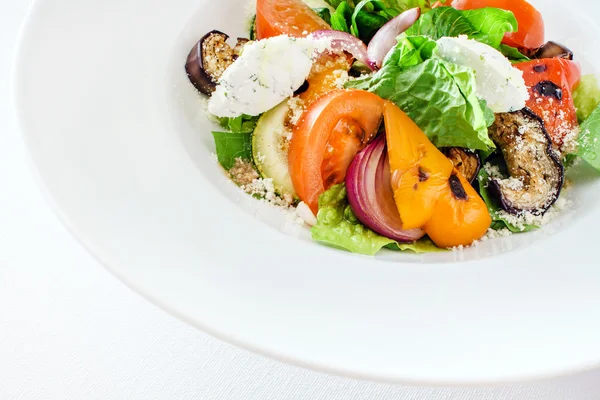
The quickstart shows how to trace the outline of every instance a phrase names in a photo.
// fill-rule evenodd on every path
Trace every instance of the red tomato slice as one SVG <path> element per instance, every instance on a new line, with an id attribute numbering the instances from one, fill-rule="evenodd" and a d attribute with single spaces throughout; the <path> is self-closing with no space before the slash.
<path id="1" fill-rule="evenodd" d="M 290 173 L 294 187 L 299 197 L 316 213 L 318 209 L 318 198 L 326 189 L 345 180 L 347 170 L 355 155 L 361 150 L 375 137 L 382 122 L 384 101 L 375 94 L 359 90 L 336 90 L 321 97 L 304 112 L 297 126 L 294 128 L 288 154 Z"/>
<path id="2" fill-rule="evenodd" d="M 518 31 L 506 34 L 503 43 L 514 47 L 532 49 L 542 46 L 545 42 L 545 31 L 543 18 L 539 11 L 525 0 L 453 0 L 451 4 L 454 8 L 461 10 L 477 9 L 487 7 L 493 7 L 511 11 L 513 12 L 518 22 Z"/>
<path id="3" fill-rule="evenodd" d="M 555 145 L 559 149 L 563 146 L 565 139 L 578 125 L 575 109 L 572 96 L 572 91 L 580 81 L 581 73 L 579 65 L 575 62 L 557 58 L 541 59 L 514 65 L 522 71 L 525 82 L 529 89 L 530 98 L 525 105 L 544 120 L 545 126 Z"/>
<path id="4" fill-rule="evenodd" d="M 304 37 L 313 32 L 320 30 L 330 29 L 332 28 L 307 5 L 301 0 L 257 0 L 256 9 L 256 23 L 255 23 L 257 38 L 262 39 L 284 34 L 293 37 Z"/>

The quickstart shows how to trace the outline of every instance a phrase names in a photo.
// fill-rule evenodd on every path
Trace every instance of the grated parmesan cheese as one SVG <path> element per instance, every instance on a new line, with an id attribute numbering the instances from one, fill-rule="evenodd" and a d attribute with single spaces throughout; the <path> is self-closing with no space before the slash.
<path id="1" fill-rule="evenodd" d="M 542 227 L 547 225 L 559 216 L 562 211 L 572 208 L 573 203 L 564 192 L 563 195 L 559 197 L 550 209 L 546 213 L 521 212 L 517 214 L 511 214 L 503 210 L 499 211 L 498 215 L 507 222 L 514 226 L 518 229 L 524 231 L 527 226 L 531 226 Z"/>
<path id="2" fill-rule="evenodd" d="M 290 114 L 289 121 L 292 126 L 297 125 L 302 115 L 305 110 L 305 106 L 303 100 L 298 97 L 292 97 L 288 100 L 288 104 L 290 108 Z M 291 140 L 291 129 L 289 135 L 288 141 Z"/>
<path id="3" fill-rule="evenodd" d="M 243 191 L 253 196 L 257 196 L 269 204 L 279 207 L 287 208 L 291 207 L 294 201 L 293 196 L 286 194 L 280 197 L 275 191 L 273 180 L 270 178 L 256 178 L 250 183 L 240 186 Z"/>
<path id="4" fill-rule="evenodd" d="M 334 81 L 334 85 L 339 89 L 343 89 L 345 84 L 345 83 L 349 81 L 349 76 L 348 71 L 344 70 L 337 70 L 333 72 Z"/>

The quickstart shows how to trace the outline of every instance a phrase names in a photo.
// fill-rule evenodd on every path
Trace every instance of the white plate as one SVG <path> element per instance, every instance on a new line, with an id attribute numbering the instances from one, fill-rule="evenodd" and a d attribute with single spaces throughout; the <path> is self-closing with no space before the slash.
<path id="1" fill-rule="evenodd" d="M 552 225 L 536 233 L 499 240 L 462 252 L 422 257 L 392 253 L 375 258 L 357 256 L 319 246 L 278 211 L 244 195 L 225 177 L 211 155 L 214 148 L 199 96 L 187 81 L 183 67 L 189 48 L 207 31 L 216 28 L 234 35 L 245 33 L 246 4 L 235 0 L 91 0 L 85 1 L 41 0 L 34 3 L 22 35 L 13 78 L 14 99 L 21 127 L 41 185 L 60 217 L 78 239 L 119 278 L 157 304 L 211 334 L 275 358 L 339 374 L 376 380 L 428 383 L 480 383 L 542 377 L 600 365 L 600 265 L 597 256 L 599 182 L 581 174 L 571 195 L 577 206 Z M 571 1 L 566 13 L 563 0 L 537 0 L 552 38 L 572 46 L 588 73 L 599 63 L 600 31 L 593 18 L 600 16 L 600 5 L 591 1 Z"/>

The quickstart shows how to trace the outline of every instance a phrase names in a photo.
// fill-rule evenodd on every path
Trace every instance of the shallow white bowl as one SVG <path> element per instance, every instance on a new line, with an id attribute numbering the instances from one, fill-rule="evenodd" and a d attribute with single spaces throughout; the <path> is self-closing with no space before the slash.
<path id="1" fill-rule="evenodd" d="M 218 337 L 272 357 L 329 372 L 382 381 L 451 384 L 495 382 L 561 374 L 600 365 L 600 264 L 596 253 L 600 184 L 585 170 L 577 174 L 573 210 L 542 231 L 498 240 L 461 252 L 419 256 L 391 252 L 373 259 L 326 248 L 310 241 L 309 234 L 279 212 L 241 193 L 225 176 L 211 155 L 214 147 L 200 97 L 188 82 L 183 67 L 189 49 L 207 30 L 218 29 L 233 35 L 245 35 L 246 2 L 231 0 L 90 0 L 86 1 L 36 0 L 23 31 L 13 77 L 14 99 L 22 131 L 41 185 L 63 222 L 100 261 L 129 286 L 180 318 Z M 592 1 L 570 1 L 568 13 L 562 0 L 536 0 L 545 17 L 550 38 L 571 46 L 588 73 L 599 63 L 600 31 L 594 19 L 600 15 L 600 5 Z"/>

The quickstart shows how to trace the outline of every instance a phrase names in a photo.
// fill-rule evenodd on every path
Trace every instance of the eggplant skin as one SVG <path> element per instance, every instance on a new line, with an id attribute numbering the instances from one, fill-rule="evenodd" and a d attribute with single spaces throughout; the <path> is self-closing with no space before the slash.
<path id="1" fill-rule="evenodd" d="M 508 168 L 510 177 L 506 179 L 491 178 L 488 189 L 499 201 L 503 209 L 512 214 L 519 214 L 526 212 L 536 215 L 543 215 L 558 199 L 564 183 L 564 168 L 558 155 L 553 148 L 552 141 L 545 128 L 542 120 L 528 108 L 517 112 L 496 114 L 496 120 L 489 130 L 490 136 L 501 150 Z"/>
<path id="2" fill-rule="evenodd" d="M 456 147 L 442 149 L 447 158 L 451 160 L 454 166 L 465 178 L 469 183 L 473 183 L 481 168 L 481 160 L 478 154 L 470 150 Z"/>
<path id="3" fill-rule="evenodd" d="M 227 42 L 229 36 L 222 32 L 213 30 L 201 38 L 193 47 L 188 56 L 186 63 L 186 71 L 190 80 L 197 90 L 205 94 L 210 96 L 216 88 L 216 84 L 223 73 L 237 58 L 247 40 L 248 39 L 238 39 L 238 43 L 233 50 Z"/>
<path id="4" fill-rule="evenodd" d="M 563 58 L 569 60 L 574 60 L 574 53 L 570 49 L 565 46 L 558 43 L 551 41 L 549 41 L 537 49 L 523 50 L 523 52 L 527 57 L 535 59 L 559 58 Z"/>

